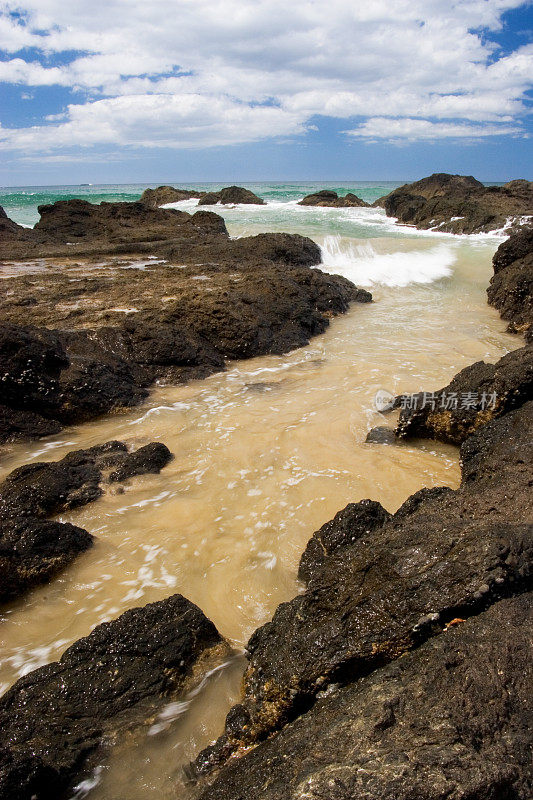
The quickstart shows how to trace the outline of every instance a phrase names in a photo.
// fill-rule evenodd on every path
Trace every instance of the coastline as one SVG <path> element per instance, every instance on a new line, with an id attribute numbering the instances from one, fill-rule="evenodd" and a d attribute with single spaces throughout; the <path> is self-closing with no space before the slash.
<path id="1" fill-rule="evenodd" d="M 252 797 L 255 790 L 249 783 L 269 781 L 268 776 L 272 761 L 272 750 L 278 741 L 283 749 L 284 731 L 292 731 L 292 720 L 301 715 L 307 720 L 306 713 L 313 705 L 315 696 L 325 691 L 329 695 L 328 685 L 332 686 L 332 699 L 321 699 L 321 708 L 335 708 L 337 693 L 344 694 L 360 675 L 374 674 L 367 682 L 381 680 L 381 669 L 386 661 L 394 661 L 402 654 L 412 650 L 415 654 L 410 661 L 415 665 L 411 668 L 421 681 L 424 675 L 424 667 L 417 666 L 418 652 L 424 653 L 429 649 L 422 643 L 451 626 L 460 625 L 470 616 L 468 631 L 471 638 L 464 641 L 466 663 L 471 657 L 470 648 L 475 647 L 476 637 L 483 635 L 488 642 L 495 626 L 505 623 L 509 616 L 518 613 L 512 604 L 522 601 L 507 600 L 528 590 L 530 554 L 523 542 L 531 527 L 531 510 L 527 505 L 524 493 L 524 470 L 519 465 L 528 461 L 531 444 L 531 421 L 527 414 L 527 402 L 531 395 L 531 383 L 520 365 L 515 374 L 510 374 L 510 393 L 514 398 L 513 405 L 502 407 L 500 419 L 486 418 L 463 438 L 463 487 L 455 492 L 451 490 L 432 490 L 409 499 L 391 521 L 387 513 L 378 515 L 379 520 L 375 523 L 365 519 L 361 533 L 357 533 L 357 526 L 351 520 L 348 525 L 349 535 L 347 542 L 342 536 L 326 555 L 326 573 L 330 575 L 333 584 L 321 583 L 320 569 L 313 577 L 307 593 L 290 602 L 276 616 L 275 621 L 280 628 L 279 634 L 274 623 L 254 635 L 248 648 L 252 657 L 252 664 L 248 670 L 245 708 L 240 704 L 231 712 L 226 725 L 226 737 L 219 742 L 215 749 L 200 756 L 196 766 L 196 774 L 201 774 L 214 764 L 220 765 L 230 753 L 253 745 L 257 745 L 249 756 L 244 755 L 234 766 L 222 767 L 221 777 L 216 777 L 213 790 L 207 788 L 202 796 L 211 797 L 211 790 L 218 796 L 229 797 L 246 789 L 247 795 Z M 368 660 L 365 649 L 369 642 L 363 637 L 363 653 L 359 654 L 351 639 L 352 633 L 344 630 L 340 637 L 342 644 L 340 651 L 338 638 L 334 638 L 330 650 L 313 653 L 312 647 L 305 643 L 297 660 L 301 657 L 313 665 L 312 670 L 318 670 L 319 678 L 310 672 L 294 683 L 294 672 L 288 680 L 283 671 L 293 657 L 287 658 L 285 647 L 289 645 L 298 649 L 299 630 L 287 633 L 285 629 L 287 622 L 283 615 L 290 615 L 293 604 L 299 608 L 306 596 L 310 596 L 309 612 L 312 620 L 315 616 L 313 604 L 321 591 L 327 596 L 338 594 L 342 609 L 354 602 L 352 578 L 345 580 L 346 596 L 342 596 L 343 570 L 352 575 L 358 558 L 361 562 L 360 569 L 382 571 L 374 589 L 370 588 L 370 594 L 383 592 L 387 584 L 385 572 L 395 572 L 379 563 L 394 547 L 405 548 L 407 542 L 414 543 L 418 534 L 425 538 L 429 523 L 438 531 L 444 523 L 448 524 L 454 515 L 471 520 L 468 527 L 459 525 L 454 535 L 460 546 L 453 560 L 463 572 L 456 583 L 464 586 L 464 594 L 459 593 L 444 609 L 437 609 L 438 599 L 444 588 L 437 568 L 434 579 L 429 572 L 427 578 L 430 594 L 426 598 L 421 589 L 419 606 L 406 614 L 404 625 L 399 634 L 386 632 Z M 254 349 L 249 348 L 247 338 L 245 349 L 230 339 L 217 354 L 210 353 L 212 367 L 221 368 L 216 356 L 229 357 L 259 355 L 263 352 L 285 352 L 308 342 L 310 335 L 323 332 L 332 314 L 346 312 L 350 301 L 359 299 L 368 300 L 363 293 L 359 297 L 346 279 L 335 278 L 304 265 L 287 265 L 287 253 L 293 253 L 284 240 L 284 248 L 278 267 L 271 259 L 257 260 L 255 244 L 250 247 L 250 263 L 244 267 L 228 257 L 228 265 L 209 268 L 205 277 L 226 280 L 237 274 L 244 278 L 250 273 L 250 283 L 245 285 L 246 305 L 250 305 L 250 294 L 257 280 L 253 275 L 259 271 L 274 289 L 273 309 L 278 304 L 274 316 L 258 323 L 257 310 L 250 326 L 272 329 L 264 342 Z M 183 286 L 189 285 L 184 294 L 179 294 L 180 303 L 186 301 L 187 293 L 194 286 L 194 297 L 200 296 L 192 280 L 198 278 L 197 267 L 181 271 L 177 290 L 172 267 L 156 265 L 138 273 L 139 281 L 132 281 L 128 289 L 132 294 L 123 307 L 132 308 L 134 294 L 138 294 L 147 271 L 154 285 L 161 286 L 166 291 L 165 281 L 172 283 L 172 293 L 183 292 Z M 32 313 L 32 304 L 23 302 L 20 309 L 14 311 L 12 323 L 19 324 L 23 320 L 31 324 L 33 313 L 35 321 L 46 324 L 54 318 L 59 288 L 51 288 L 48 306 L 39 307 Z M 512 559 L 495 565 L 491 560 L 496 557 L 489 548 L 484 562 L 478 551 L 480 539 L 488 545 L 494 535 L 492 512 L 486 503 L 494 503 L 495 494 L 500 517 L 494 524 L 499 525 L 497 536 L 502 547 L 512 554 Z M 70 326 L 75 318 L 80 331 L 87 330 L 87 326 L 93 326 L 100 313 L 98 309 L 87 316 L 73 314 L 77 309 L 65 309 L 65 321 Z M 279 313 L 279 295 L 287 293 L 287 277 L 292 287 L 301 283 L 304 293 L 304 306 L 295 308 L 295 288 L 291 288 L 289 301 L 281 317 Z M 64 267 L 60 275 L 71 274 L 89 290 L 91 282 L 101 280 L 103 276 L 101 271 L 93 278 L 80 278 L 87 265 Z M 32 278 L 13 279 L 17 297 L 24 301 L 24 291 L 31 293 L 28 284 Z M 512 430 L 513 424 L 521 438 L 525 432 L 524 455 L 511 449 L 515 446 Z M 331 625 L 336 613 L 334 606 L 327 607 L 322 605 L 326 630 Z M 315 738 L 317 734 L 312 727 L 306 731 L 305 722 L 300 726 L 302 739 L 296 739 L 298 748 L 308 737 Z M 434 555 L 431 560 L 442 560 L 442 541 L 436 534 Z M 514 668 L 518 669 L 521 662 L 517 657 L 516 663 L 506 665 L 511 680 L 515 680 Z M 260 744 L 266 734 L 280 731 L 269 745 Z M 271 686 L 267 686 L 263 678 L 256 678 L 255 673 L 262 676 L 268 675 L 268 669 L 273 669 Z M 240 296 L 226 295 L 226 313 L 228 301 L 233 309 Z M 495 469 L 500 470 L 504 464 L 509 476 L 498 474 L 493 482 L 491 476 Z M 183 373 L 185 377 L 201 377 L 203 367 L 196 364 L 200 371 Z M 179 373 L 169 369 L 165 364 L 165 377 L 174 380 Z M 410 605 L 399 592 L 397 608 Z M 116 317 L 106 318 L 102 320 L 116 329 Z M 258 306 L 264 314 L 264 295 L 258 295 Z M 275 335 L 280 327 L 285 332 L 277 345 Z M 17 685 L 8 698 L 17 698 L 21 687 Z M 496 609 L 492 616 L 484 617 L 485 610 L 492 606 Z M 191 319 L 198 317 L 198 305 L 193 304 Z M 367 547 L 368 553 L 366 562 L 359 551 L 361 547 Z M 503 271 L 510 268 L 518 259 L 513 259 L 503 267 Z M 163 373 L 151 371 L 151 379 L 162 377 Z M 507 317 L 513 329 L 512 311 L 506 310 Z M 325 652 L 332 662 L 320 664 Z M 514 330 L 525 330 L 522 318 Z M 464 770 L 466 775 L 470 769 L 467 753 Z M 439 644 L 434 644 L 435 658 L 439 659 Z M 524 388 L 516 392 L 517 381 L 522 381 Z M 212 348 L 217 342 L 207 337 L 206 341 Z M 302 243 L 298 241 L 297 258 L 302 252 Z M 464 572 L 465 564 L 471 565 L 471 574 Z M 301 625 L 302 611 L 298 611 L 298 629 Z M 205 292 L 200 292 L 201 304 L 205 304 Z M 205 329 L 193 331 L 205 338 Z M 238 253 L 247 252 L 240 241 Z M 387 784 L 386 770 L 379 778 Z M 501 780 L 515 781 L 516 776 L 505 777 Z M 303 633 L 314 638 L 316 634 L 311 624 L 311 634 Z M 124 314 L 123 310 L 116 308 L 114 314 Z M 277 667 L 276 658 L 286 663 Z M 411 614 L 418 615 L 412 625 Z M 98 290 L 92 289 L 93 295 L 98 298 Z M 293 317 L 298 327 L 291 328 Z M 325 631 L 321 640 L 326 641 L 328 635 Z M 421 561 L 420 568 L 423 574 L 426 570 Z M 476 629 L 477 620 L 484 628 Z M 472 554 L 471 564 L 465 554 Z M 274 249 L 278 248 L 278 240 L 274 240 Z M 397 591 L 392 582 L 390 592 Z M 110 294 L 105 286 L 100 291 Z M 38 732 L 38 736 L 46 737 L 46 733 Z M 205 791 L 200 783 L 197 791 Z M 262 663 L 262 648 L 266 654 Z M 346 656 L 347 641 L 350 654 Z M 475 592 L 469 588 L 475 583 Z M 480 585 L 489 589 L 480 591 Z M 390 726 L 386 724 L 382 730 L 387 730 Z M 273 788 L 271 797 L 277 796 Z M 482 591 L 479 598 L 474 593 Z M 262 761 L 264 751 L 267 761 Z M 463 775 L 456 780 L 466 780 Z M 220 241 L 216 247 L 222 250 Z M 118 277 L 120 266 L 115 270 Z M 140 385 L 147 381 L 144 376 Z M 461 639 L 462 634 L 458 631 L 457 636 Z M 353 672 L 352 664 L 358 666 Z M 334 723 L 337 718 L 332 711 Z M 350 759 L 355 758 L 350 750 Z M 123 352 L 123 341 L 119 344 Z M 128 391 L 132 393 L 130 381 Z M 268 650 L 272 646 L 274 655 Z M 272 636 L 273 645 L 268 642 Z M 157 339 L 162 335 L 158 330 Z M 526 258 L 530 252 L 526 248 Z M 435 619 L 431 614 L 439 614 Z M 486 689 L 490 696 L 490 686 Z M 318 721 L 319 727 L 325 723 Z M 248 764 L 253 764 L 251 772 Z M 160 362 L 150 361 L 152 365 Z M 109 302 L 115 302 L 110 296 Z M 183 365 L 178 363 L 180 371 Z M 512 446 L 509 452 L 509 440 Z M 368 544 L 364 539 L 368 535 Z M 513 493 L 509 494 L 511 485 Z M 485 517 L 491 520 L 486 523 Z"/>

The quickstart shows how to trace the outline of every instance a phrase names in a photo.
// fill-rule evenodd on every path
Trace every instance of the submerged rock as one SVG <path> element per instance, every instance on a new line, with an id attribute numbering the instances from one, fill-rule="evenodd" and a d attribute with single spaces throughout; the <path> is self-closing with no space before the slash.
<path id="1" fill-rule="evenodd" d="M 498 309 L 502 318 L 509 321 L 508 330 L 515 333 L 525 333 L 527 339 L 533 342 L 533 228 L 528 228 L 514 234 L 509 239 L 500 245 L 493 258 L 494 275 L 487 290 L 489 304 Z"/>
<path id="2" fill-rule="evenodd" d="M 186 200 L 198 198 L 202 198 L 207 193 L 195 190 L 177 189 L 171 186 L 163 185 L 155 189 L 147 188 L 140 197 L 140 202 L 151 208 L 157 208 L 166 204 L 179 202 Z"/>
<path id="3" fill-rule="evenodd" d="M 56 800 L 71 786 L 82 770 L 94 766 L 104 749 L 132 726 L 141 724 L 151 717 L 168 698 L 175 698 L 184 688 L 196 663 L 224 648 L 219 632 L 197 607 L 179 594 L 167 599 L 128 611 L 112 622 L 100 625 L 88 636 L 69 647 L 60 660 L 24 675 L 0 700 L 0 799 L 12 800 Z"/>
<path id="4" fill-rule="evenodd" d="M 308 195 L 299 201 L 298 205 L 307 206 L 330 207 L 335 207 L 339 208 L 346 207 L 369 207 L 369 204 L 364 201 L 353 193 L 348 193 L 340 198 L 336 192 L 331 190 L 322 190 L 315 193 Z"/>
<path id="5" fill-rule="evenodd" d="M 20 467 L 9 474 L 0 486 L 0 602 L 12 601 L 35 586 L 46 582 L 92 545 L 93 538 L 87 531 L 69 524 L 43 521 L 48 517 L 89 503 L 103 494 L 102 483 L 122 481 L 135 475 L 159 472 L 173 456 L 165 445 L 153 442 L 131 453 L 123 442 L 113 441 L 89 449 L 72 452 L 57 462 L 39 462 Z"/>
<path id="6" fill-rule="evenodd" d="M 371 429 L 368 433 L 365 439 L 365 443 L 391 444 L 395 444 L 397 440 L 394 430 L 385 426 L 378 426 Z M 392 409 L 386 409 L 391 411 Z"/>
<path id="7" fill-rule="evenodd" d="M 454 233 L 474 233 L 504 228 L 510 218 L 513 225 L 522 225 L 533 213 L 533 183 L 523 180 L 514 180 L 500 187 L 486 187 L 471 176 L 452 175 L 444 173 L 437 173 L 416 182 L 402 186 L 376 201 L 373 205 L 385 207 L 387 215 L 397 217 L 400 222 L 414 225 L 422 229 L 434 229 Z"/>
<path id="8" fill-rule="evenodd" d="M 225 204 L 243 204 L 266 205 L 265 201 L 249 190 L 242 187 L 234 186 L 229 186 L 217 192 L 204 193 L 200 201 L 200 205 L 213 205 L 218 203 Z"/>
<path id="9" fill-rule="evenodd" d="M 499 602 L 475 618 L 453 621 L 442 635 L 423 644 L 420 648 L 350 685 L 334 688 L 315 703 L 313 707 L 273 738 L 226 765 L 211 786 L 200 792 L 201 800 L 379 800 L 435 800 L 467 798 L 478 800 L 527 800 L 531 797 L 530 720 L 531 714 L 533 596 L 528 594 Z"/>
<path id="10" fill-rule="evenodd" d="M 495 364 L 477 362 L 460 371 L 447 386 L 434 392 L 423 392 L 410 396 L 403 396 L 399 420 L 396 430 L 396 435 L 403 438 L 412 437 L 429 438 L 458 445 L 481 426 L 533 398 L 533 347 L 527 346 L 507 354 Z"/>
<path id="11" fill-rule="evenodd" d="M 330 523 L 329 537 L 337 537 L 343 546 L 325 557 L 304 593 L 278 608 L 271 622 L 258 629 L 248 642 L 249 665 L 244 678 L 244 700 L 228 716 L 225 733 L 216 744 L 201 753 L 195 763 L 196 773 L 206 772 L 235 753 L 270 736 L 312 706 L 318 693 L 337 683 L 353 683 L 444 631 L 454 619 L 472 617 L 499 599 L 531 588 L 533 553 L 533 499 L 530 488 L 533 477 L 533 401 L 484 426 L 466 440 L 461 451 L 464 478 L 459 489 L 423 490 L 412 497 L 382 526 L 360 530 L 356 521 L 353 542 L 349 544 L 351 521 L 339 516 Z"/>

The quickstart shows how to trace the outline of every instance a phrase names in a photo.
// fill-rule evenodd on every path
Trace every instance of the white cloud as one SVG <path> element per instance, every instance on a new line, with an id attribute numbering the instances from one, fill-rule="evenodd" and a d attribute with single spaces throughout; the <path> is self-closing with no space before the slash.
<path id="1" fill-rule="evenodd" d="M 427 120 L 410 118 L 394 119 L 383 117 L 375 117 L 366 121 L 355 129 L 346 132 L 349 136 L 373 140 L 385 139 L 391 141 L 418 141 L 422 140 L 431 141 L 446 138 L 462 138 L 475 139 L 482 137 L 500 135 L 520 135 L 522 131 L 520 127 L 505 125 L 474 125 L 462 123 L 444 122 L 435 123 Z"/>
<path id="2" fill-rule="evenodd" d="M 504 57 L 477 29 L 499 30 L 503 11 L 523 5 L 523 0 L 367 0 L 364 4 L 346 0 L 284 2 L 275 0 L 73 0 L 22 0 L 0 3 L 0 45 L 11 56 L 0 62 L 0 81 L 31 87 L 57 85 L 81 91 L 80 102 L 69 105 L 63 118 L 50 119 L 33 128 L 0 129 L 0 148 L 40 152 L 91 144 L 188 147 L 256 141 L 263 138 L 301 134 L 313 115 L 368 119 L 349 133 L 356 137 L 428 140 L 456 136 L 516 135 L 533 71 L 533 47 L 524 47 Z M 66 64 L 55 64 L 54 54 L 79 53 Z M 23 47 L 36 47 L 42 57 L 21 58 Z M 386 116 L 393 137 L 383 137 Z M 23 22 L 8 12 L 24 10 Z"/>

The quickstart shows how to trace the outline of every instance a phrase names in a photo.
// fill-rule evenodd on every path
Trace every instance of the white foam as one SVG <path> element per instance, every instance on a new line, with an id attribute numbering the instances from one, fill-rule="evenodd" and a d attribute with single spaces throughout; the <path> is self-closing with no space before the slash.
<path id="1" fill-rule="evenodd" d="M 378 253 L 370 242 L 363 244 L 357 244 L 353 241 L 339 236 L 326 236 L 322 246 L 323 269 L 344 275 L 359 286 L 370 286 L 374 284 L 382 284 L 399 287 L 414 283 L 429 283 L 442 278 L 449 277 L 452 273 L 452 266 L 456 260 L 456 253 L 454 247 L 444 243 L 428 249 L 401 251 L 390 253 Z"/>

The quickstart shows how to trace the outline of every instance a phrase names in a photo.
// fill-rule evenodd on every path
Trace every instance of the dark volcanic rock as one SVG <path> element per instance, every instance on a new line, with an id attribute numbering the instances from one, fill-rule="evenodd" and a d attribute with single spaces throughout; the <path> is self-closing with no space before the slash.
<path id="1" fill-rule="evenodd" d="M 10 219 L 7 215 L 4 209 L 0 205 L 0 242 L 19 241 L 32 241 L 38 239 L 32 230 L 19 225 Z"/>
<path id="2" fill-rule="evenodd" d="M 492 260 L 493 269 L 495 274 L 506 268 L 518 260 L 525 258 L 533 253 L 533 228 L 524 228 L 523 230 L 515 232 L 506 240 L 500 244 Z"/>
<path id="3" fill-rule="evenodd" d="M 378 426 L 371 429 L 368 433 L 365 439 L 365 443 L 394 444 L 397 442 L 396 436 L 394 430 L 385 426 Z"/>
<path id="4" fill-rule="evenodd" d="M 340 198 L 336 192 L 331 190 L 322 190 L 315 193 L 308 195 L 301 200 L 298 204 L 304 206 L 333 207 L 341 208 L 344 207 L 367 207 L 370 205 L 352 193 L 348 193 Z"/>
<path id="5" fill-rule="evenodd" d="M 453 233 L 474 233 L 502 228 L 511 217 L 514 225 L 524 224 L 521 218 L 533 215 L 533 183 L 522 180 L 512 181 L 500 187 L 486 187 L 473 177 L 438 173 L 413 183 L 402 186 L 376 201 L 373 205 L 384 206 L 387 215 L 397 217 L 399 221 L 424 229 L 432 228 Z"/>
<path id="6" fill-rule="evenodd" d="M 0 522 L 0 603 L 5 603 L 20 597 L 35 586 L 46 583 L 72 563 L 77 556 L 89 549 L 93 542 L 93 536 L 83 529 L 68 523 L 62 523 L 32 518 L 21 518 Z"/>
<path id="7" fill-rule="evenodd" d="M 218 203 L 225 204 L 248 204 L 265 205 L 265 201 L 260 198 L 249 190 L 242 187 L 234 186 L 229 186 L 217 192 L 210 192 L 203 195 L 200 201 L 200 205 L 213 205 Z"/>
<path id="8" fill-rule="evenodd" d="M 158 472 L 171 460 L 172 455 L 164 444 L 154 442 L 130 453 L 123 442 L 111 441 L 85 450 L 73 451 L 57 462 L 38 462 L 20 467 L 9 474 L 0 486 L 0 515 L 2 519 L 17 518 L 21 516 L 46 517 L 83 505 L 100 497 L 103 492 L 100 484 L 107 475 L 111 481 L 119 481 L 134 475 Z"/>
<path id="9" fill-rule="evenodd" d="M 201 793 L 202 800 L 386 800 L 505 800 L 528 800 L 532 794 L 530 739 L 532 663 L 532 595 L 524 595 L 500 602 L 478 616 L 449 628 L 443 635 L 425 643 L 419 649 L 354 684 L 339 688 L 316 702 L 313 708 L 274 737 L 225 767 L 212 785 Z"/>
<path id="10" fill-rule="evenodd" d="M 513 332 L 523 332 L 529 340 L 533 333 L 533 228 L 528 228 L 514 234 L 506 241 L 500 245 L 493 258 L 494 275 L 487 290 L 489 304 L 497 308 L 502 318 L 509 321 L 508 331 Z"/>
<path id="11" fill-rule="evenodd" d="M 179 202 L 190 199 L 203 197 L 206 193 L 194 190 L 178 189 L 169 185 L 164 185 L 153 189 L 149 188 L 144 191 L 139 201 L 150 208 L 157 208 L 165 204 Z"/>
<path id="12" fill-rule="evenodd" d="M 416 395 L 403 397 L 399 421 L 396 430 L 396 435 L 400 437 L 417 437 L 434 439 L 458 445 L 479 427 L 533 398 L 533 347 L 527 346 L 504 355 L 496 364 L 477 362 L 460 371 L 447 386 L 435 392 L 422 392 Z"/>
<path id="13" fill-rule="evenodd" d="M 167 599 L 128 611 L 112 622 L 100 625 L 87 637 L 73 644 L 58 661 L 36 670 L 21 678 L 0 701 L 0 799 L 5 800 L 57 800 L 87 765 L 92 765 L 102 750 L 127 729 L 148 719 L 168 697 L 174 697 L 182 690 L 195 664 L 216 647 L 222 648 L 222 640 L 215 627 L 196 606 L 179 594 Z"/>
<path id="14" fill-rule="evenodd" d="M 320 247 L 310 239 L 297 234 L 273 233 L 265 233 L 232 241 L 229 247 L 233 258 L 237 260 L 249 258 L 253 254 L 256 258 L 265 259 L 277 263 L 281 263 L 293 266 L 314 266 L 321 263 L 322 258 Z"/>
<path id="15" fill-rule="evenodd" d="M 62 243 L 98 239 L 110 242 L 159 240 L 170 239 L 179 235 L 181 226 L 187 224 L 191 219 L 190 215 L 174 209 L 162 209 L 150 207 L 141 202 L 92 204 L 84 200 L 74 199 L 66 201 L 58 201 L 51 205 L 39 206 L 40 220 L 35 226 L 34 230 L 45 236 L 47 240 Z"/>
<path id="16" fill-rule="evenodd" d="M 77 555 L 90 547 L 93 537 L 83 529 L 57 522 L 44 522 L 44 518 L 87 504 L 103 494 L 101 483 L 105 480 L 111 482 L 122 481 L 135 475 L 158 472 L 173 458 L 167 447 L 160 443 L 152 443 L 130 453 L 124 443 L 114 441 L 85 450 L 75 451 L 57 462 L 41 462 L 23 466 L 10 473 L 0 486 L 0 601 L 5 602 L 14 599 L 36 585 L 48 581 L 53 575 L 66 567 Z"/>
<path id="17" fill-rule="evenodd" d="M 342 548 L 351 545 L 362 536 L 384 525 L 392 517 L 379 503 L 371 500 L 363 500 L 357 503 L 350 504 L 336 514 L 333 520 L 326 523 L 311 537 L 301 558 L 298 573 L 298 578 L 306 583 L 318 577 L 328 558 Z"/>
<path id="18" fill-rule="evenodd" d="M 197 757 L 196 770 L 206 771 L 239 749 L 267 737 L 310 707 L 318 692 L 333 684 L 354 682 L 416 647 L 429 638 L 442 632 L 454 618 L 468 618 L 500 599 L 531 587 L 533 544 L 533 497 L 529 489 L 533 481 L 533 401 L 484 426 L 467 440 L 462 448 L 463 480 L 457 492 L 445 488 L 421 491 L 408 500 L 388 522 L 356 537 L 352 545 L 346 544 L 327 557 L 305 592 L 277 609 L 272 621 L 255 632 L 248 643 L 249 664 L 244 681 L 244 702 L 229 714 L 225 736 Z M 342 519 L 329 523 L 341 540 L 347 540 Z"/>
<path id="19" fill-rule="evenodd" d="M 113 410 L 134 405 L 148 396 L 146 387 L 156 380 L 177 383 L 224 369 L 225 358 L 246 358 L 269 353 L 282 353 L 307 344 L 311 337 L 325 331 L 332 316 L 346 311 L 352 302 L 371 302 L 372 296 L 346 279 L 307 267 L 321 258 L 318 245 L 304 237 L 281 234 L 265 234 L 228 243 L 232 261 L 179 268 L 156 264 L 146 269 L 124 269 L 105 265 L 95 270 L 63 266 L 46 274 L 9 279 L 22 304 L 0 299 L 0 309 L 8 324 L 0 326 L 0 384 L 3 390 L 0 400 L 0 443 L 29 435 L 50 435 L 62 425 L 86 421 Z M 38 293 L 40 302 L 28 305 L 22 301 Z M 221 219 L 209 212 L 201 212 L 209 218 Z M 55 331 L 42 327 L 53 324 Z"/>

